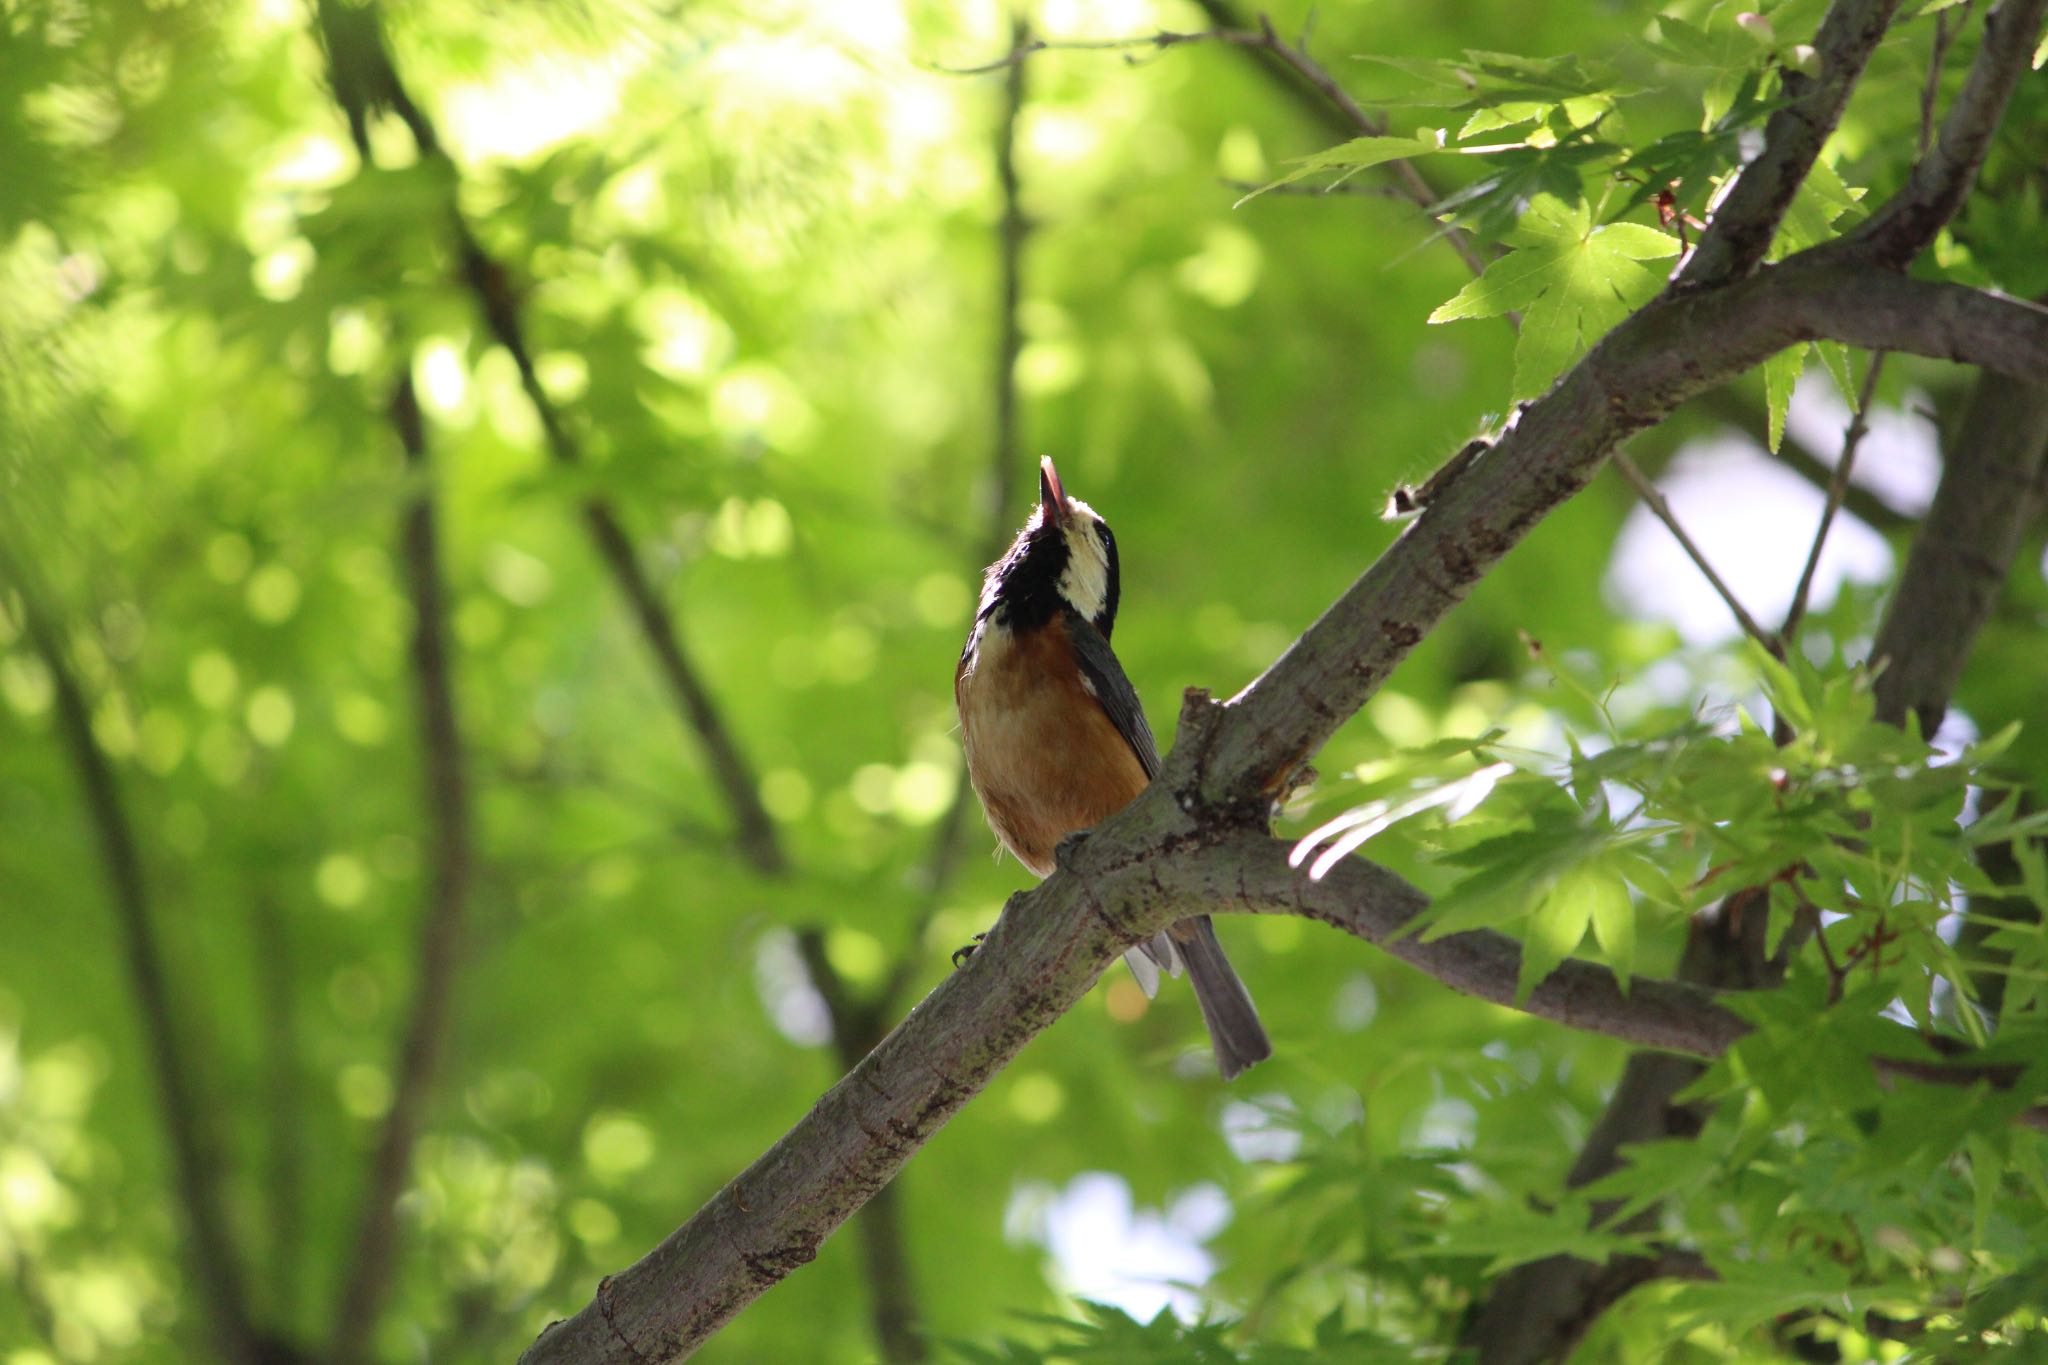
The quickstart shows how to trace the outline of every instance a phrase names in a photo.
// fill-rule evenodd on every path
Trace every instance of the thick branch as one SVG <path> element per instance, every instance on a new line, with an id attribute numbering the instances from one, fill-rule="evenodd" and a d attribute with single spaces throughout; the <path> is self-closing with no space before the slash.
<path id="1" fill-rule="evenodd" d="M 1870 56 L 1882 39 L 1899 0 L 1834 0 L 1814 41 L 1821 72 L 1813 79 L 1786 68 L 1779 75 L 1787 101 L 1766 123 L 1763 150 L 1739 172 L 1734 186 L 1722 200 L 1694 251 L 1681 266 L 1675 279 L 1683 287 L 1715 285 L 1745 275 L 1762 263 L 1778 226 L 1826 140 L 1833 131 Z"/>
<path id="2" fill-rule="evenodd" d="M 1450 482 L 1401 540 L 1270 669 L 1226 707 L 1191 707 L 1161 780 L 1064 858 L 1061 872 L 1011 905 L 967 967 L 947 980 L 774 1147 L 638 1265 L 603 1282 L 589 1307 L 539 1338 L 525 1361 L 665 1361 L 687 1354 L 760 1293 L 801 1264 L 1018 1050 L 1069 1006 L 1121 949 L 1190 911 L 1265 908 L 1315 913 L 1319 898 L 1348 889 L 1378 900 L 1370 913 L 1323 907 L 1331 921 L 1396 929 L 1416 907 L 1375 869 L 1343 867 L 1327 890 L 1278 871 L 1277 846 L 1262 833 L 1269 798 L 1463 594 L 1543 516 L 1582 487 L 1621 440 L 1792 343 L 1819 338 L 1965 360 L 2027 375 L 2048 366 L 2048 311 L 1970 290 L 1876 275 L 1860 259 L 1832 267 L 1801 257 L 1723 286 L 1668 293 L 1610 333 L 1483 457 Z M 1678 984 L 1639 982 L 1626 1000 L 1603 969 L 1578 962 L 1533 994 L 1526 1008 L 1571 1023 L 1708 1054 L 1740 1031 L 1712 1001 Z M 1519 948 L 1481 935 L 1396 947 L 1447 978 L 1460 974 L 1477 995 L 1511 999 Z M 1781 138 L 1765 158 L 1790 165 L 1801 138 Z M 1260 868 L 1292 881 L 1261 883 Z M 1201 884 L 1221 867 L 1224 885 Z"/>
<path id="3" fill-rule="evenodd" d="M 1872 650 L 1872 660 L 1883 664 L 1875 685 L 1879 716 L 1897 725 L 1913 714 L 1923 735 L 1935 734 L 1976 640 L 2017 557 L 2021 539 L 2048 499 L 2048 387 L 1988 374 L 1980 378 L 1949 442 L 1943 476 L 1921 533 L 1912 548 Z"/>
<path id="4" fill-rule="evenodd" d="M 352 1365 L 366 1356 L 369 1339 L 397 1268 L 398 1200 L 408 1181 L 412 1157 L 450 1015 L 462 921 L 473 870 L 469 802 L 445 631 L 446 606 L 424 426 L 409 368 L 400 375 L 390 411 L 410 472 L 420 484 L 404 513 L 401 556 L 414 615 L 410 655 L 423 763 L 422 820 L 428 831 L 428 885 L 418 944 L 419 980 L 397 1060 L 393 1099 L 373 1158 L 364 1212 L 338 1311 L 332 1356 L 339 1365 Z"/>
<path id="5" fill-rule="evenodd" d="M 1513 940 L 1490 932 L 1455 935 L 1429 943 L 1397 937 L 1424 905 L 1420 895 L 1386 871 L 1353 859 L 1318 883 L 1287 863 L 1290 845 L 1251 825 L 1196 823 L 1187 792 L 1227 714 L 1203 702 L 1182 717 L 1183 740 L 1157 784 L 1079 845 L 1064 847 L 1062 870 L 1033 891 L 1014 896 L 982 947 L 851 1071 L 779 1142 L 641 1262 L 602 1283 L 592 1304 L 542 1334 L 521 1361 L 656 1365 L 688 1355 L 759 1294 L 814 1257 L 824 1238 L 895 1175 L 923 1143 L 1030 1040 L 1067 1010 L 1122 950 L 1190 912 L 1246 910 L 1309 915 L 1373 941 L 1469 994 L 1513 1006 L 1521 952 Z M 1741 1035 L 1744 1025 L 1700 989 L 1639 978 L 1625 995 L 1604 967 L 1572 961 L 1538 987 L 1520 1008 L 1532 1014 L 1653 1046 L 1711 1057 Z M 1985 1078 L 1983 1069 L 1928 1069 L 1923 1077 Z M 1899 1028 L 1901 1052 L 1920 1052 L 1912 1032 Z"/>
<path id="6" fill-rule="evenodd" d="M 1793 342 L 1825 338 L 1978 364 L 2010 374 L 2048 374 L 2048 308 L 1958 286 L 1930 283 L 1843 265 L 1818 266 L 1798 257 L 1718 290 L 1665 294 L 1618 326 L 1466 471 L 1446 486 L 1400 539 L 1260 677 L 1229 704 L 1233 717 L 1203 783 L 1206 796 L 1223 804 L 1255 804 L 1369 698 L 1396 664 L 1537 521 L 1581 488 L 1620 440 L 1663 419 L 1681 402 L 1724 383 Z"/>
<path id="7" fill-rule="evenodd" d="M 170 1147 L 178 1195 L 193 1244 L 188 1263 L 224 1359 L 239 1365 L 256 1365 L 262 1350 L 251 1325 L 245 1287 L 223 1213 L 216 1198 L 215 1172 L 208 1158 L 197 1089 L 189 1072 L 141 852 L 114 772 L 93 733 L 89 706 L 52 627 L 44 620 L 22 584 L 26 631 L 52 679 L 57 734 L 76 773 L 85 799 L 85 812 L 95 831 L 121 935 L 123 954 L 159 1099 L 164 1133 Z"/>
<path id="8" fill-rule="evenodd" d="M 1974 182 L 2017 82 L 2027 73 L 2048 0 L 2006 0 L 1986 13 L 1983 40 L 1964 86 L 1941 126 L 1938 138 L 1917 163 L 1907 184 L 1841 244 L 1848 250 L 1894 268 L 1904 266 L 1931 242 L 1938 230 L 1956 214 Z"/>

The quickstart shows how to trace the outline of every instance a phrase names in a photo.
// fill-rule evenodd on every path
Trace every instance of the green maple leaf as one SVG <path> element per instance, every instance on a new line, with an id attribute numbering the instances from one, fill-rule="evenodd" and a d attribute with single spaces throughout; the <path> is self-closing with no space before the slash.
<path id="1" fill-rule="evenodd" d="M 1517 249 L 1497 262 L 1429 316 L 1432 323 L 1521 311 L 1524 315 L 1517 347 L 1513 397 L 1535 397 L 1579 355 L 1663 286 L 1663 276 L 1638 262 L 1676 255 L 1680 245 L 1674 237 L 1644 225 L 1628 223 L 1592 224 L 1590 207 L 1583 201 L 1570 205 L 1553 195 L 1536 195 L 1508 239 Z"/>

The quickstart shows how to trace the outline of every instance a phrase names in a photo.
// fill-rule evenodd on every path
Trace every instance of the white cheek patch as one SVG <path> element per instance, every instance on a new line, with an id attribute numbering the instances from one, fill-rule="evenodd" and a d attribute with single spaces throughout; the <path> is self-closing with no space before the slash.
<path id="1" fill-rule="evenodd" d="M 1064 533 L 1069 555 L 1057 587 L 1061 595 L 1082 617 L 1092 620 L 1102 612 L 1106 604 L 1108 588 L 1108 564 L 1105 549 L 1094 528 L 1096 519 L 1090 510 L 1076 500 L 1073 505 L 1077 513 L 1067 524 Z"/>

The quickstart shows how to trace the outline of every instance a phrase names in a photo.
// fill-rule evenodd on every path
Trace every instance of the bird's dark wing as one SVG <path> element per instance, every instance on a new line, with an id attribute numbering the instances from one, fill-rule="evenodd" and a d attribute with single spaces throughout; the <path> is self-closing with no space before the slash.
<path id="1" fill-rule="evenodd" d="M 1065 611 L 1065 621 L 1080 670 L 1095 698 L 1136 755 L 1148 778 L 1156 778 L 1162 768 L 1155 740 L 1149 728 L 1139 698 L 1103 633 L 1072 609 Z"/>

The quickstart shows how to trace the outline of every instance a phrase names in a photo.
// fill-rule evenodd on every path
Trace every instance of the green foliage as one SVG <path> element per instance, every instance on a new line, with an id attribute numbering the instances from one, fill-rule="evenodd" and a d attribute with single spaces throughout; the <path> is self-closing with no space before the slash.
<path id="1" fill-rule="evenodd" d="M 1028 877 L 997 862 L 971 805 L 953 874 L 930 881 L 961 775 L 948 680 L 987 556 L 1029 497 L 1027 476 L 995 477 L 999 83 L 934 71 L 1005 50 L 1002 6 L 385 5 L 391 53 L 449 155 L 424 158 L 392 110 L 371 111 L 362 164 L 305 5 L 108 3 L 11 7 L 0 42 L 0 1283 L 0 1357 L 15 1365 L 215 1360 L 134 984 L 29 609 L 51 623 L 134 827 L 222 1210 L 265 1330 L 310 1350 L 328 1339 L 412 998 L 431 875 L 399 519 L 422 491 L 440 513 L 457 711 L 474 792 L 477 868 L 439 1080 L 426 1101 L 378 1359 L 503 1360 L 652 1245 L 803 1113 L 840 1071 L 794 936 L 814 928 L 850 990 L 871 993 L 907 963 L 902 1012 Z M 2042 1096 L 2047 728 L 2037 722 L 2042 583 L 2026 566 L 1956 698 L 1981 738 L 1957 751 L 1875 722 L 1863 657 L 1880 603 L 1870 590 L 1819 603 L 1792 659 L 1680 649 L 1666 626 L 1620 619 L 1601 598 L 1632 498 L 1602 481 L 1531 534 L 1315 761 L 1329 777 L 1284 818 L 1309 872 L 1362 851 L 1436 896 L 1418 934 L 1491 926 L 1524 939 L 1523 995 L 1573 955 L 1634 981 L 1670 974 L 1692 913 L 1753 888 L 1791 980 L 1743 1007 L 1756 1030 L 1694 1087 L 1709 1116 L 1699 1141 L 1646 1144 L 1599 1186 L 1562 1187 L 1626 1055 L 1616 1044 L 1457 997 L 1362 945 L 1280 917 L 1222 925 L 1280 1053 L 1228 1091 L 1208 1077 L 1194 1004 L 1173 986 L 1148 1003 L 1118 969 L 919 1154 L 897 1187 L 912 1301 L 941 1354 L 972 1361 L 1446 1359 L 1504 1269 L 1543 1256 L 1695 1253 L 1719 1280 L 1646 1285 L 1595 1325 L 1584 1359 L 1782 1359 L 1792 1328 L 1871 1356 L 1881 1335 L 1929 1361 L 2021 1355 L 2041 1335 L 2048 1176 L 2039 1135 L 2012 1118 Z M 1489 1 L 1328 12 L 1307 49 L 1396 131 L 1327 148 L 1245 50 L 1185 43 L 1133 65 L 1077 52 L 1035 55 L 1016 141 L 1023 196 L 1019 451 L 1044 451 L 1117 529 L 1125 573 L 1116 647 L 1165 739 L 1183 686 L 1226 694 L 1260 671 L 1395 534 L 1374 512 L 1514 399 L 1536 394 L 1648 296 L 1772 111 L 1819 6 L 1598 10 Z M 1019 1211 L 1031 1192 L 1106 1170 L 1129 1192 L 1133 1231 L 1199 1188 L 1227 1207 L 1184 1319 L 1080 1283 Z M 590 498 L 611 501 L 746 762 L 793 870 L 769 879 L 734 853 L 729 808 L 584 531 Z M 1934 5 L 1900 23 L 1772 248 L 1780 256 L 1838 235 L 1902 179 L 1916 141 Z M 1971 204 L 1918 270 L 2031 296 L 2047 289 L 2042 82 L 2025 82 Z M 848 1230 L 705 1349 L 705 1361 L 874 1359 L 861 1239 Z M 1490 260 L 1474 280 L 1410 204 L 1227 189 L 1343 183 L 1411 157 Z M 500 268 L 543 394 L 580 459 L 563 463 L 470 278 L 456 216 Z M 1871 1067 L 1873 1050 L 1908 1063 L 1900 1019 L 2009 1063 L 2007 1088 L 1942 1087 Z M 1953 410 L 1966 377 L 1896 357 L 1876 401 Z M 407 470 L 389 408 L 407 374 L 424 406 L 428 467 Z M 1035 18 L 1090 33 L 1199 19 L 1087 8 Z M 1633 447 L 1651 469 L 1715 422 L 1689 412 Z M 1803 348 L 1757 385 L 1776 447 Z M 1556 643 L 1532 668 L 1516 632 Z M 1976 45 L 1963 28 L 1943 93 Z M 1845 393 L 1850 360 L 1817 348 Z"/>
<path id="2" fill-rule="evenodd" d="M 1674 256 L 1680 250 L 1675 238 L 1637 224 L 1613 223 L 1594 228 L 1587 204 L 1569 205 L 1548 194 L 1539 195 L 1522 216 L 1509 242 L 1517 248 L 1430 315 L 1430 322 L 1497 316 L 1508 311 L 1526 311 L 1516 352 L 1514 397 L 1536 396 L 1602 334 L 1657 292 L 1662 280 L 1636 262 Z"/>

